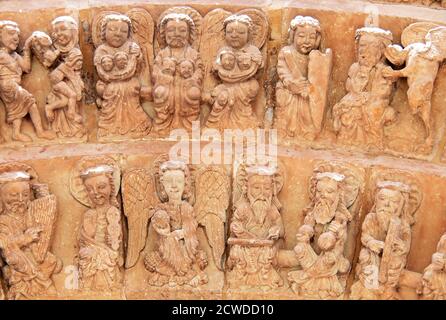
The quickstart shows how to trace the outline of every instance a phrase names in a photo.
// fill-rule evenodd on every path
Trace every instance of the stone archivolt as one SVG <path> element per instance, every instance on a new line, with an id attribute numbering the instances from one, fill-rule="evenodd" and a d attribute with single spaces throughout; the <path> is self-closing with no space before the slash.
<path id="1" fill-rule="evenodd" d="M 446 299 L 446 224 L 439 221 L 429 239 L 432 249 L 427 259 L 417 246 L 423 231 L 435 217 L 428 210 L 437 203 L 429 188 L 430 180 L 443 178 L 442 174 L 428 175 L 428 165 L 436 166 L 444 145 L 441 123 L 446 117 L 440 106 L 445 97 L 446 25 L 436 22 L 417 22 L 401 26 L 352 24 L 339 36 L 328 29 L 328 13 L 316 10 L 313 16 L 306 16 L 294 8 L 283 8 L 279 19 L 271 8 L 197 8 L 175 5 L 163 11 L 153 5 L 105 11 L 98 8 L 79 15 L 52 16 L 41 30 L 0 17 L 0 152 L 6 160 L 0 159 L 0 297 L 9 299 L 117 295 L 122 291 L 137 298 L 263 297 L 284 295 L 293 299 Z M 279 164 L 203 165 L 171 160 L 161 150 L 172 130 L 190 133 L 195 120 L 208 129 L 278 129 L 280 146 L 291 147 L 289 154 L 281 153 Z M 70 292 L 60 274 L 64 265 L 76 268 L 75 290 Z M 55 157 L 31 158 L 38 146 L 59 152 Z M 408 163 L 393 156 L 418 159 L 419 172 L 409 172 Z M 445 5 L 444 1 L 389 1 L 440 7 Z M 307 147 L 324 150 L 310 153 L 310 160 L 294 152 Z M 57 168 L 45 168 L 44 161 L 57 162 Z M 19 153 L 24 163 L 10 160 Z M 137 151 L 138 143 L 149 150 Z M 356 159 L 351 164 L 341 157 Z M 88 103 L 87 92 L 95 98 Z"/>

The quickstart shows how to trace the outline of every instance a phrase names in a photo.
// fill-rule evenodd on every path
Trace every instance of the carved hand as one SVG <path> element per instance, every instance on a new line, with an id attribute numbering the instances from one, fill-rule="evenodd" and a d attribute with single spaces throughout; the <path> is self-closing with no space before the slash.
<path id="1" fill-rule="evenodd" d="M 384 243 L 383 241 L 375 240 L 370 240 L 368 244 L 369 249 L 378 254 L 382 251 L 384 247 Z"/>
<path id="2" fill-rule="evenodd" d="M 396 70 L 394 70 L 390 67 L 389 67 L 382 69 L 382 75 L 386 78 L 391 79 L 389 80 L 394 80 L 402 76 L 400 71 Z"/>
<path id="3" fill-rule="evenodd" d="M 31 242 L 34 242 L 38 240 L 39 238 L 39 233 L 43 231 L 42 227 L 31 227 L 25 231 L 25 235 L 29 236 L 31 240 Z"/>
<path id="4" fill-rule="evenodd" d="M 185 235 L 184 230 L 180 229 L 181 230 L 176 230 L 171 233 L 177 241 L 183 239 Z"/>
<path id="5" fill-rule="evenodd" d="M 279 239 L 280 233 L 280 228 L 277 226 L 272 226 L 274 227 L 270 228 L 269 233 L 267 237 L 267 239 L 275 240 Z"/>
<path id="6" fill-rule="evenodd" d="M 406 248 L 405 244 L 402 240 L 398 239 L 396 239 L 396 240 L 393 244 L 392 249 L 398 254 L 402 254 L 406 253 Z"/>
<path id="7" fill-rule="evenodd" d="M 432 257 L 432 264 L 437 268 L 435 269 L 441 270 L 443 267 L 445 263 L 444 258 L 442 253 L 436 252 L 438 253 L 434 253 Z"/>

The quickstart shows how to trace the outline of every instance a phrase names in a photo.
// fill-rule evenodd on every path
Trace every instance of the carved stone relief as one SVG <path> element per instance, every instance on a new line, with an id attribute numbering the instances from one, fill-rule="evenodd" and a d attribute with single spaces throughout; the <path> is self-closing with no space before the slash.
<path id="1" fill-rule="evenodd" d="M 33 139 L 22 132 L 22 126 L 24 117 L 30 115 L 37 137 L 45 139 L 53 139 L 57 136 L 53 132 L 44 129 L 39 111 L 34 96 L 21 86 L 22 74 L 31 72 L 31 54 L 33 43 L 37 40 L 43 41 L 45 46 L 49 46 L 51 42 L 50 38 L 36 39 L 32 36 L 25 41 L 23 48 L 23 54 L 21 55 L 17 52 L 20 39 L 20 30 L 18 24 L 12 21 L 2 20 L 0 23 L 0 97 L 5 107 L 6 113 L 6 123 L 12 126 L 12 141 L 29 142 Z M 36 43 L 35 45 L 42 45 Z"/>
<path id="2" fill-rule="evenodd" d="M 310 195 L 311 203 L 305 210 L 305 216 L 303 224 L 296 235 L 297 241 L 294 251 L 301 270 L 288 272 L 288 279 L 294 292 L 305 298 L 328 299 L 337 299 L 342 298 L 345 291 L 347 277 L 351 268 L 351 253 L 347 252 L 346 247 L 347 240 L 351 239 L 352 230 L 351 224 L 360 207 L 360 201 L 359 196 L 362 192 L 363 186 L 363 173 L 358 169 L 340 164 L 321 163 L 314 169 L 314 173 L 310 180 Z"/>
<path id="3" fill-rule="evenodd" d="M 152 121 L 142 107 L 141 100 L 150 98 L 150 88 L 142 82 L 140 76 L 148 77 L 147 54 L 151 49 L 142 50 L 139 44 L 133 40 L 145 36 L 141 34 L 154 25 L 141 26 L 139 19 L 144 18 L 148 21 L 152 21 L 149 13 L 145 11 L 138 11 L 139 15 L 130 10 L 126 15 L 106 11 L 95 16 L 92 26 L 93 32 L 93 40 L 96 47 L 94 58 L 94 63 L 99 79 L 96 83 L 96 89 L 98 96 L 97 104 L 99 108 L 98 115 L 98 137 L 113 136 L 126 136 L 134 138 L 141 138 L 148 135 L 152 127 Z M 141 41 L 142 45 L 151 46 L 151 41 L 145 43 Z"/>
<path id="4" fill-rule="evenodd" d="M 62 261 L 51 252 L 52 239 L 58 213 L 56 197 L 49 192 L 48 185 L 38 182 L 38 177 L 34 169 L 25 164 L 13 162 L 0 165 L 0 195 L 1 203 L 0 226 L 0 249 L 2 261 L 2 273 L 6 281 L 8 299 L 27 299 L 42 296 L 58 296 L 51 276 L 60 272 L 62 268 Z"/>
<path id="5" fill-rule="evenodd" d="M 321 40 L 321 27 L 319 21 L 311 17 L 296 16 L 290 23 L 289 32 L 289 45 L 281 49 L 278 56 L 277 71 L 279 78 L 276 89 L 276 105 L 274 126 L 282 137 L 290 137 L 299 136 L 311 140 L 315 139 L 321 133 L 326 108 L 328 84 L 332 66 L 332 53 L 329 48 L 324 52 L 319 51 Z"/>
<path id="6" fill-rule="evenodd" d="M 395 171 L 385 171 L 376 173 L 372 179 L 374 186 L 374 190 L 371 195 L 374 200 L 373 206 L 366 216 L 362 226 L 361 241 L 362 246 L 356 270 L 357 279 L 351 289 L 350 299 L 380 299 L 384 300 L 401 298 L 398 291 L 402 274 L 405 270 L 408 255 L 411 245 L 411 228 L 415 221 L 415 214 L 421 203 L 423 196 L 419 188 L 419 182 L 409 174 Z"/>
<path id="7" fill-rule="evenodd" d="M 194 172 L 185 162 L 169 160 L 167 156 L 161 156 L 155 163 L 151 170 L 141 169 L 131 169 L 125 172 L 123 179 L 123 191 L 124 211 L 127 218 L 129 231 L 128 248 L 126 263 L 126 268 L 133 268 L 141 256 L 148 273 L 148 285 L 155 287 L 199 287 L 208 283 L 209 279 L 206 269 L 209 263 L 209 259 L 213 259 L 216 267 L 222 269 L 225 240 L 226 211 L 229 204 L 229 179 L 219 168 L 202 168 Z M 208 257 L 203 249 L 203 244 L 199 241 L 197 233 L 200 226 L 204 227 L 210 247 L 212 248 L 212 257 Z M 155 237 L 153 249 L 144 250 L 149 230 L 153 230 Z"/>
<path id="8" fill-rule="evenodd" d="M 214 47 L 207 49 L 208 61 L 210 57 L 215 57 L 211 69 L 220 82 L 210 92 L 206 92 L 203 100 L 212 106 L 206 121 L 206 127 L 221 129 L 230 128 L 248 129 L 263 126 L 263 122 L 257 118 L 253 104 L 259 92 L 260 86 L 256 76 L 264 66 L 264 58 L 260 50 L 264 45 L 268 29 L 268 20 L 262 11 L 254 9 L 246 9 L 234 14 L 224 11 L 211 12 L 204 18 L 209 25 L 210 21 L 217 20 L 213 26 L 213 30 L 224 30 L 219 36 L 219 41 L 215 40 L 211 42 Z M 208 65 L 206 71 L 210 70 Z"/>
<path id="9" fill-rule="evenodd" d="M 283 176 L 278 167 L 268 166 L 258 166 L 241 164 L 236 174 L 236 190 L 234 194 L 234 212 L 230 222 L 230 235 L 228 241 L 229 249 L 227 279 L 229 287 L 233 289 L 244 289 L 255 288 L 263 290 L 270 290 L 283 286 L 284 282 L 278 271 L 278 261 L 279 239 L 284 237 L 284 230 L 283 221 L 280 213 L 281 207 L 278 197 L 284 183 Z"/>
<path id="10" fill-rule="evenodd" d="M 155 113 L 154 129 L 158 134 L 166 135 L 174 128 L 182 128 L 190 130 L 193 122 L 199 120 L 200 114 L 200 106 L 203 78 L 203 66 L 201 58 L 196 48 L 201 31 L 201 16 L 196 10 L 189 7 L 174 7 L 165 11 L 158 20 L 159 43 L 161 49 L 155 57 L 152 75 L 153 87 L 153 97 Z"/>
<path id="11" fill-rule="evenodd" d="M 117 200 L 117 195 L 120 188 L 120 170 L 116 162 L 108 157 L 86 157 L 81 159 L 72 171 L 70 186 L 73 197 L 84 205 L 90 208 L 83 214 L 79 235 L 79 250 L 77 261 L 79 272 L 80 290 L 102 291 L 118 290 L 121 286 L 123 261 L 123 231 L 121 210 Z"/>

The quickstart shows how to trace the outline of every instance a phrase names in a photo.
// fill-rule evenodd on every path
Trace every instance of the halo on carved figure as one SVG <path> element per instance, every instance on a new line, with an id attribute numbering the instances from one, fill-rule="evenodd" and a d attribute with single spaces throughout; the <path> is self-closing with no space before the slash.
<path id="1" fill-rule="evenodd" d="M 235 184 L 233 192 L 233 202 L 234 204 L 244 196 L 247 194 L 247 186 L 248 178 L 253 175 L 272 176 L 274 185 L 274 193 L 273 197 L 277 197 L 284 185 L 285 179 L 285 173 L 283 169 L 285 167 L 278 161 L 277 164 L 272 163 L 268 163 L 260 165 L 249 165 L 245 163 L 242 163 L 238 166 L 235 179 Z"/>
<path id="2" fill-rule="evenodd" d="M 131 19 L 132 25 L 132 37 L 144 51 L 145 55 L 147 55 L 148 64 L 151 66 L 153 65 L 154 55 L 153 42 L 154 44 L 154 34 L 155 26 L 153 18 L 147 10 L 140 8 L 134 8 L 130 10 L 125 14 Z"/>
<path id="3" fill-rule="evenodd" d="M 236 15 L 245 15 L 251 18 L 252 25 L 250 39 L 251 43 L 260 49 L 264 46 L 268 35 L 269 29 L 269 23 L 266 14 L 262 10 L 256 9 L 244 9 L 236 13 Z"/>
<path id="4" fill-rule="evenodd" d="M 297 28 L 297 27 L 302 26 L 307 26 L 307 25 L 315 28 L 317 32 L 321 35 L 322 33 L 322 29 L 319 20 L 310 16 L 304 16 L 298 15 L 291 20 L 288 31 L 288 44 L 292 44 L 294 41 L 294 35 Z"/>
<path id="5" fill-rule="evenodd" d="M 315 199 L 317 183 L 320 179 L 327 178 L 332 179 L 342 184 L 344 191 L 344 200 L 347 208 L 351 207 L 355 202 L 363 188 L 364 180 L 364 176 L 360 169 L 353 166 L 350 166 L 343 163 L 336 162 L 330 161 L 332 162 L 324 162 L 320 163 L 314 168 L 313 173 L 310 179 L 309 189 L 310 198 L 312 202 Z"/>
<path id="6" fill-rule="evenodd" d="M 33 168 L 26 164 L 18 162 L 9 162 L 7 163 L 0 164 L 0 184 L 11 181 L 30 181 L 30 183 L 34 183 L 38 180 L 38 176 L 36 172 Z"/>
<path id="7" fill-rule="evenodd" d="M 380 189 L 387 188 L 394 190 L 398 190 L 408 195 L 408 209 L 410 217 L 409 223 L 411 224 L 415 222 L 414 215 L 420 206 L 423 198 L 423 195 L 420 186 L 420 182 L 411 174 L 403 171 L 388 169 L 374 172 L 371 177 L 371 181 L 373 188 L 369 195 L 371 202 L 373 202 L 377 193 Z"/>
<path id="8" fill-rule="evenodd" d="M 386 47 L 391 44 L 393 40 L 393 36 L 391 32 L 387 30 L 377 27 L 363 27 L 358 29 L 357 28 L 355 35 L 356 42 L 358 42 L 360 37 L 367 34 L 368 35 L 372 35 L 379 38 Z"/>
<path id="9" fill-rule="evenodd" d="M 165 28 L 168 21 L 172 19 L 177 19 L 186 20 L 189 26 L 189 44 L 197 50 L 200 42 L 202 17 L 198 11 L 190 7 L 184 6 L 179 6 L 177 7 L 172 7 L 164 11 L 159 17 L 157 23 L 157 31 L 158 29 L 157 39 L 159 48 L 163 48 L 167 45 L 165 39 Z"/>
<path id="10" fill-rule="evenodd" d="M 113 196 L 117 196 L 120 188 L 121 172 L 118 163 L 113 158 L 106 156 L 88 156 L 80 159 L 72 169 L 70 179 L 70 189 L 71 193 L 75 199 L 87 207 L 91 207 L 91 203 L 84 185 L 83 180 L 86 176 L 104 174 L 112 172 L 114 188 L 113 189 Z"/>
<path id="11" fill-rule="evenodd" d="M 430 30 L 442 25 L 436 23 L 430 22 L 417 22 L 412 24 L 411 24 L 403 30 L 401 37 L 401 42 L 404 47 L 406 47 L 414 43 L 425 43 L 425 39 L 427 34 Z"/>
<path id="12" fill-rule="evenodd" d="M 194 193 L 194 185 L 193 176 L 190 168 L 186 161 L 178 160 L 171 160 L 167 154 L 160 155 L 155 161 L 152 172 L 154 172 L 155 184 L 157 194 L 161 202 L 168 202 L 168 197 L 161 182 L 161 177 L 163 173 L 168 170 L 182 170 L 185 175 L 185 185 L 182 199 L 193 205 L 195 200 Z"/>
<path id="13" fill-rule="evenodd" d="M 92 38 L 94 46 L 96 47 L 100 46 L 103 42 L 102 32 L 102 28 L 104 21 L 105 17 L 108 15 L 120 15 L 120 13 L 115 11 L 102 11 L 94 16 L 92 22 L 91 31 L 92 29 Z"/>

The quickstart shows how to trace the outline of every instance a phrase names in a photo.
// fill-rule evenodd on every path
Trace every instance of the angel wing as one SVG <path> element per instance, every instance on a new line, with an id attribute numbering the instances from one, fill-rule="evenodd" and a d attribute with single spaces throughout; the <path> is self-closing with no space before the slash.
<path id="1" fill-rule="evenodd" d="M 30 205 L 28 225 L 31 227 L 35 227 L 40 226 L 42 230 L 38 241 L 31 244 L 31 250 L 38 263 L 43 262 L 50 247 L 57 214 L 57 203 L 55 195 L 49 195 L 32 201 Z"/>
<path id="2" fill-rule="evenodd" d="M 263 47 L 266 41 L 269 29 L 269 23 L 266 14 L 262 11 L 258 9 L 254 9 L 248 8 L 250 9 L 245 9 L 238 12 L 237 11 L 237 15 L 248 15 L 252 19 L 254 27 L 252 31 L 251 40 L 252 44 L 256 46 L 260 49 Z"/>
<path id="3" fill-rule="evenodd" d="M 155 25 L 151 15 L 145 9 L 139 8 L 133 8 L 125 14 L 131 19 L 132 23 L 132 28 L 133 40 L 135 40 L 141 48 L 143 55 L 143 64 L 142 69 L 140 75 L 144 85 L 149 85 L 151 82 L 151 74 L 150 69 L 153 65 L 154 55 L 153 47 L 154 37 L 154 33 Z"/>
<path id="4" fill-rule="evenodd" d="M 203 87 L 205 93 L 213 89 L 218 83 L 216 78 L 212 74 L 212 67 L 218 51 L 224 44 L 224 27 L 223 23 L 225 19 L 231 15 L 231 12 L 219 8 L 211 11 L 203 18 L 202 29 L 204 31 L 202 35 L 199 47 L 199 51 L 201 55 L 204 66 L 204 80 Z"/>
<path id="5" fill-rule="evenodd" d="M 141 251 L 144 249 L 147 236 L 147 226 L 150 215 L 153 208 L 157 202 L 153 177 L 148 170 L 142 169 L 133 169 L 123 174 L 122 189 L 124 213 L 127 218 L 129 231 L 126 261 L 125 263 L 126 269 L 134 266 L 138 260 Z"/>
<path id="6" fill-rule="evenodd" d="M 197 171 L 195 177 L 195 188 L 196 200 L 194 208 L 196 213 L 199 224 L 203 226 L 210 245 L 212 249 L 212 253 L 215 264 L 222 271 L 223 265 L 222 261 L 225 248 L 225 235 L 226 211 L 229 205 L 230 192 L 229 185 L 229 178 L 221 167 L 206 167 Z"/>

